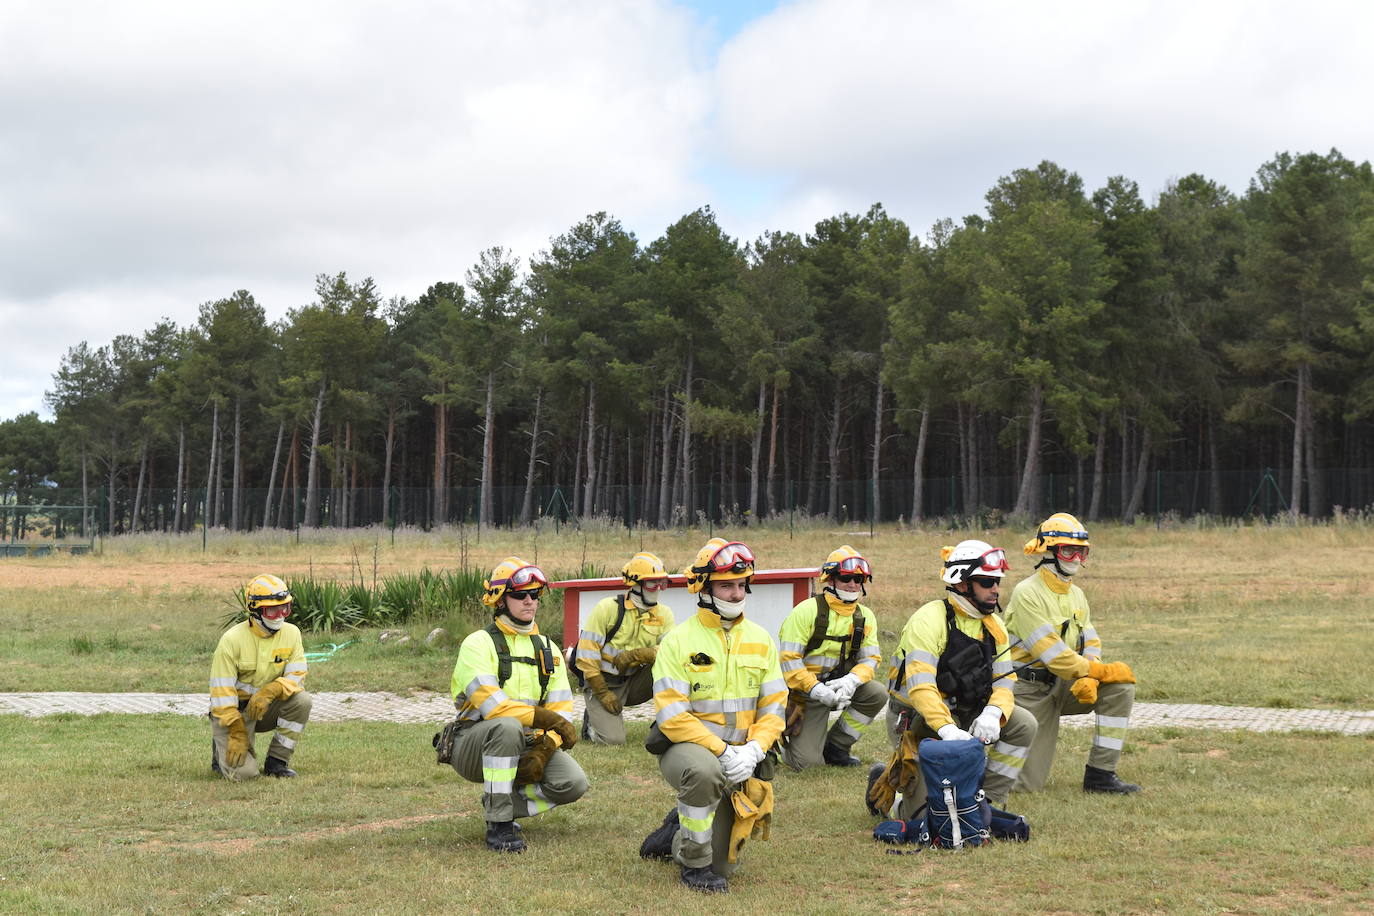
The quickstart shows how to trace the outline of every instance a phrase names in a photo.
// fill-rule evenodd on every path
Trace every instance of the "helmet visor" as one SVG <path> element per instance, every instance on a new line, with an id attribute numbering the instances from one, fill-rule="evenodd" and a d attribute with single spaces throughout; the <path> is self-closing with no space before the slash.
<path id="1" fill-rule="evenodd" d="M 754 556 L 748 546 L 740 542 L 729 542 L 718 549 L 707 563 L 709 571 L 719 573 L 730 572 L 741 573 L 754 565 Z"/>
<path id="2" fill-rule="evenodd" d="M 519 568 L 512 572 L 507 579 L 493 582 L 493 586 L 506 585 L 508 589 L 513 590 L 531 588 L 532 584 L 547 587 L 548 583 L 546 576 L 538 566 L 528 565 Z"/>

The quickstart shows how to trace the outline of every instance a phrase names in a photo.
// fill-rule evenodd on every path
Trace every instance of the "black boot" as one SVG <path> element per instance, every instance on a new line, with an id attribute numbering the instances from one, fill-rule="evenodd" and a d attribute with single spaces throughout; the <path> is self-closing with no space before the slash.
<path id="1" fill-rule="evenodd" d="M 486 839 L 486 844 L 489 849 L 499 852 L 522 853 L 527 847 L 520 833 L 519 827 L 512 821 L 504 822 L 487 822 Z"/>
<path id="2" fill-rule="evenodd" d="M 728 893 L 728 883 L 726 879 L 713 871 L 710 866 L 691 868 L 683 866 L 681 872 L 681 883 L 692 889 L 706 893 Z"/>
<path id="3" fill-rule="evenodd" d="M 679 818 L 677 809 L 673 808 L 666 815 L 661 826 L 655 829 L 642 843 L 639 852 L 640 857 L 644 859 L 657 859 L 668 860 L 672 858 L 672 846 L 673 840 L 679 828 Z"/>
<path id="4" fill-rule="evenodd" d="M 887 768 L 885 764 L 881 763 L 875 763 L 869 769 L 866 792 L 864 797 L 865 807 L 871 815 L 882 817 L 886 816 L 886 812 L 881 812 L 875 808 L 870 800 L 873 787 L 877 781 L 882 775 Z"/>
<path id="5" fill-rule="evenodd" d="M 212 738 L 212 749 L 211 768 L 212 772 L 218 775 L 223 775 L 219 765 L 214 741 Z"/>
<path id="6" fill-rule="evenodd" d="M 1141 791 L 1141 786 L 1122 781 L 1114 771 L 1105 770 L 1088 765 L 1085 769 L 1083 784 L 1083 791 L 1113 794 L 1129 794 Z"/>
<path id="7" fill-rule="evenodd" d="M 823 761 L 828 765 L 843 767 L 850 767 L 859 766 L 862 761 L 837 745 L 827 741 L 823 748 Z"/>
<path id="8" fill-rule="evenodd" d="M 286 762 L 276 757 L 268 756 L 265 760 L 263 771 L 265 775 L 280 778 L 293 778 L 297 776 L 297 772 L 290 768 Z"/>

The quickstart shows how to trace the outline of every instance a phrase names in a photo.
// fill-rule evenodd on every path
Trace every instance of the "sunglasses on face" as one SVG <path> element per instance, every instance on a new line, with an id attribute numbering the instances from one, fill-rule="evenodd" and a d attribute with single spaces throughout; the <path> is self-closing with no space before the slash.
<path id="1" fill-rule="evenodd" d="M 507 592 L 508 598 L 519 600 L 539 600 L 542 593 L 542 589 L 536 588 L 524 590 Z"/>
<path id="2" fill-rule="evenodd" d="M 968 580 L 978 586 L 984 589 L 991 589 L 1000 585 L 1001 580 L 995 577 L 973 576 Z"/>
<path id="3" fill-rule="evenodd" d="M 862 583 L 866 581 L 867 577 L 861 573 L 859 574 L 838 574 L 835 578 L 842 583 Z"/>

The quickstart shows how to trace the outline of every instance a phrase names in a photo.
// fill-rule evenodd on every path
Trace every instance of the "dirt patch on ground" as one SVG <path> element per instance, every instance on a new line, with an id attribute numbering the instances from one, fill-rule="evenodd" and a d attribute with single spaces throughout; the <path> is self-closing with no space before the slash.
<path id="1" fill-rule="evenodd" d="M 144 840 L 139 844 L 146 849 L 191 850 L 234 854 L 248 852 L 266 844 L 282 842 L 287 839 L 293 842 L 326 839 L 341 836 L 375 833 L 387 830 L 404 828 L 443 819 L 474 816 L 472 810 L 437 814 L 419 815 L 292 833 L 289 838 L 277 836 L 249 837 L 209 840 L 190 843 L 178 843 L 155 839 Z"/>

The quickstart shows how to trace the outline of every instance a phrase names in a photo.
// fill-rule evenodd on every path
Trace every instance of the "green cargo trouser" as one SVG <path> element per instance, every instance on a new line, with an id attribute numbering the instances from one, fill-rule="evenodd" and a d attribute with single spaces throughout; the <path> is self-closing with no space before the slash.
<path id="1" fill-rule="evenodd" d="M 214 746 L 215 758 L 224 777 L 231 780 L 253 779 L 261 774 L 253 743 L 257 734 L 272 732 L 273 736 L 266 755 L 288 763 L 311 713 L 312 699 L 308 692 L 301 690 L 289 697 L 276 700 L 267 709 L 263 717 L 256 721 L 245 719 L 245 726 L 250 737 L 250 748 L 241 766 L 229 767 L 225 760 L 228 732 L 213 715 L 210 716 Z"/>
<path id="2" fill-rule="evenodd" d="M 782 755 L 783 762 L 797 770 L 824 765 L 823 748 L 828 743 L 847 753 L 886 703 L 888 694 L 883 685 L 871 680 L 857 687 L 850 704 L 830 726 L 829 719 L 832 709 L 822 703 L 808 699 L 805 704 L 801 729 L 799 733 L 787 739 Z"/>
<path id="3" fill-rule="evenodd" d="M 626 741 L 626 728 L 622 713 L 609 713 L 588 688 L 584 691 L 586 715 L 589 732 L 586 740 L 607 745 L 624 745 Z M 646 702 L 652 698 L 652 665 L 644 665 L 633 670 L 631 674 L 625 677 L 603 673 L 606 684 L 625 707 L 638 705 Z"/>
<path id="4" fill-rule="evenodd" d="M 588 783 L 584 772 L 573 758 L 562 750 L 555 751 L 545 767 L 539 783 L 516 785 L 515 776 L 520 758 L 528 748 L 530 743 L 520 722 L 511 716 L 480 721 L 463 729 L 454 745 L 451 765 L 464 780 L 483 784 L 483 804 L 486 821 L 504 822 L 535 815 L 578 799 L 587 791 Z"/>
<path id="5" fill-rule="evenodd" d="M 1037 791 L 1045 786 L 1055 757 L 1061 716 L 1096 713 L 1094 738 L 1087 762 L 1090 766 L 1115 773 L 1127 732 L 1134 699 L 1135 685 L 1127 683 L 1099 684 L 1096 704 L 1090 706 L 1080 703 L 1070 691 L 1070 682 L 1056 677 L 1052 685 L 1018 678 L 1014 691 L 1017 707 L 1026 709 L 1038 721 L 1038 729 L 1026 760 L 1017 788 L 1026 791 Z"/>
<path id="6" fill-rule="evenodd" d="M 736 817 L 731 797 L 733 787 L 727 784 L 718 758 L 703 746 L 688 742 L 675 743 L 658 758 L 663 778 L 677 791 L 677 809 L 679 817 L 679 829 L 673 840 L 673 855 L 678 864 L 692 868 L 710 866 L 717 875 L 729 878 L 742 862 L 742 852 L 735 863 L 728 862 L 730 837 Z M 771 780 L 775 767 L 771 756 L 756 768 L 755 777 Z"/>
<path id="7" fill-rule="evenodd" d="M 988 759 L 983 786 L 989 804 L 1000 808 L 1005 807 L 1010 792 L 1017 782 L 1037 734 L 1037 722 L 1031 714 L 1017 706 L 1002 729 L 998 740 L 988 747 Z M 918 765 L 915 783 L 898 787 L 903 796 L 897 815 L 904 820 L 910 819 L 925 801 L 926 791 L 923 777 Z M 886 719 L 889 739 L 895 749 L 902 738 L 897 726 L 901 711 L 912 708 L 895 701 L 889 704 Z M 913 709 L 912 718 L 916 740 L 939 737 Z"/>

